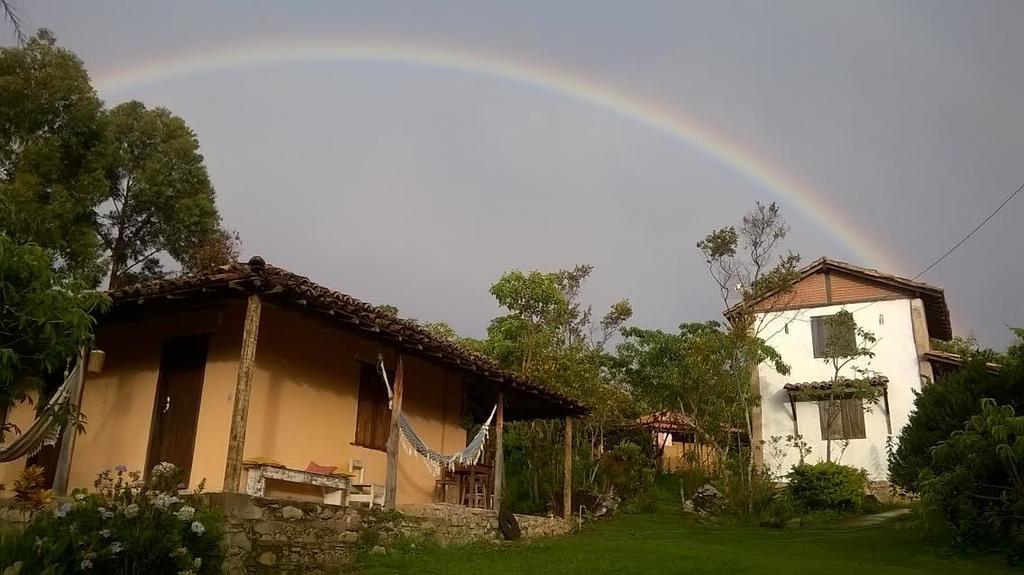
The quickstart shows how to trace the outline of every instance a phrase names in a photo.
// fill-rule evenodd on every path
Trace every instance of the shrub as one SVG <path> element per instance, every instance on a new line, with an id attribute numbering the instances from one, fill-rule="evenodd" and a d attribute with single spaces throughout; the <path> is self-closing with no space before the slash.
<path id="1" fill-rule="evenodd" d="M 625 503 L 640 511 L 648 511 L 654 508 L 655 498 L 652 492 L 657 469 L 657 462 L 637 444 L 627 441 L 617 445 L 602 457 L 598 473 L 598 484 L 602 493 L 614 492 L 622 497 Z"/>
<path id="2" fill-rule="evenodd" d="M 867 476 L 865 471 L 832 462 L 821 462 L 814 464 L 801 464 L 794 466 L 788 476 L 787 492 L 795 504 L 806 511 L 828 510 L 843 511 L 856 511 L 860 509 L 863 502 L 867 486 Z"/>
<path id="3" fill-rule="evenodd" d="M 984 400 L 981 414 L 970 418 L 964 429 L 956 432 L 934 449 L 931 467 L 923 472 L 921 482 L 922 510 L 926 525 L 932 533 L 947 537 L 955 546 L 995 547 L 1005 550 L 1016 560 L 1024 559 L 1024 478 L 1020 474 L 1024 467 L 1024 417 L 1016 416 L 1011 406 L 998 406 L 991 400 Z"/>
<path id="4" fill-rule="evenodd" d="M 22 573 L 40 573 L 55 574 L 88 572 L 105 574 L 150 573 L 209 574 L 220 573 L 219 553 L 222 528 L 220 517 L 207 507 L 191 505 L 177 496 L 182 472 L 171 464 L 162 463 L 153 469 L 149 482 L 143 482 L 139 472 L 127 473 L 122 465 L 114 472 L 107 470 L 100 473 L 94 483 L 95 491 L 76 490 L 71 501 L 60 503 L 56 508 L 39 512 L 26 529 L 24 539 L 31 544 L 31 550 L 22 557 Z"/>
<path id="5" fill-rule="evenodd" d="M 931 464 L 931 450 L 936 444 L 949 438 L 952 432 L 962 429 L 965 422 L 972 416 L 979 413 L 982 398 L 991 398 L 1000 404 L 1010 405 L 1019 410 L 1024 409 L 1024 371 L 1020 362 L 1008 361 L 998 374 L 987 373 L 983 359 L 976 359 L 962 369 L 926 386 L 916 397 L 913 411 L 907 424 L 900 433 L 897 448 L 889 454 L 889 479 L 895 485 L 909 492 L 919 492 L 919 474 Z"/>

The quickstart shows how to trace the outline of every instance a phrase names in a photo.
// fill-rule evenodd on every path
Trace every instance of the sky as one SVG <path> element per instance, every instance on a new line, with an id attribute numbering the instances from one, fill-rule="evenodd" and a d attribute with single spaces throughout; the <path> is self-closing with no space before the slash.
<path id="1" fill-rule="evenodd" d="M 83 60 L 101 97 L 111 106 L 132 99 L 173 110 L 197 132 L 225 223 L 240 232 L 245 252 L 372 303 L 395 304 L 403 317 L 447 321 L 463 334 L 480 336 L 499 311 L 487 288 L 509 268 L 554 270 L 584 263 L 596 266 L 583 296 L 598 312 L 622 297 L 633 302 L 635 325 L 671 329 L 683 322 L 720 318 L 721 304 L 695 245 L 710 229 L 736 223 L 757 201 L 778 202 L 791 229 L 784 245 L 809 262 L 824 255 L 911 278 L 946 251 L 1024 181 L 1024 34 L 1024 2 L 834 2 L 806 1 L 744 2 L 468 1 L 428 2 L 21 0 L 18 5 L 28 28 L 46 27 Z M 1020 286 L 1024 283 L 1024 197 L 1005 207 L 979 234 L 920 279 L 945 288 L 955 333 L 975 333 L 983 344 L 1001 348 L 1010 342 L 1007 325 L 1024 325 Z M 0 42 L 13 41 L 5 26 Z"/>

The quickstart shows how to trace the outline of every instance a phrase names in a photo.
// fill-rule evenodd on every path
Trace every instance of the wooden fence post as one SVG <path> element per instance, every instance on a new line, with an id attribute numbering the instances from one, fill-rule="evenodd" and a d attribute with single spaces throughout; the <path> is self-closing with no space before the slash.
<path id="1" fill-rule="evenodd" d="M 70 470 L 78 430 L 71 425 L 65 424 L 63 430 L 54 477 L 53 490 L 56 495 L 66 495 L 69 486 Z M 80 351 L 76 366 L 78 370 L 77 377 L 72 383 L 69 400 L 75 405 L 76 409 L 80 410 L 89 354 L 87 349 L 83 347 Z"/>
<path id="2" fill-rule="evenodd" d="M 262 308 L 262 303 L 259 295 L 253 294 L 248 297 L 243 329 L 242 342 L 239 362 L 226 461 L 223 491 L 228 492 L 238 492 L 240 483 L 251 388 Z"/>
<path id="3" fill-rule="evenodd" d="M 495 450 L 494 473 L 494 483 L 493 506 L 494 510 L 501 511 L 502 497 L 502 493 L 504 481 L 504 462 L 503 439 L 504 409 L 504 395 L 502 391 L 497 394 L 497 402 L 495 418 Z"/>
<path id="4" fill-rule="evenodd" d="M 385 486 L 385 498 L 384 505 L 386 509 L 393 510 L 396 504 L 397 491 L 398 458 L 400 442 L 400 430 L 399 423 L 402 411 L 402 404 L 404 392 L 404 368 L 402 355 L 398 354 L 393 390 L 391 422 L 387 446 L 387 470 Z"/>
<path id="5" fill-rule="evenodd" d="M 564 459 L 563 516 L 567 521 L 571 521 L 573 515 L 572 504 L 572 457 L 573 453 L 572 436 L 572 418 L 567 416 L 565 419 L 564 434 Z"/>

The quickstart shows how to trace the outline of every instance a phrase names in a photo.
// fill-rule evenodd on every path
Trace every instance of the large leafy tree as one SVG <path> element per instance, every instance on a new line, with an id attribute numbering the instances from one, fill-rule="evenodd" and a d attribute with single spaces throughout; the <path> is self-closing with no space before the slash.
<path id="1" fill-rule="evenodd" d="M 102 245 L 97 235 L 93 212 L 108 196 L 102 105 L 90 84 L 82 62 L 72 53 L 57 46 L 52 34 L 42 29 L 21 48 L 0 48 L 0 229 L 16 242 L 33 242 L 50 253 L 56 270 L 95 285 L 103 274 Z"/>
<path id="2" fill-rule="evenodd" d="M 624 341 L 618 346 L 617 370 L 621 378 L 647 411 L 665 411 L 685 414 L 700 442 L 718 453 L 717 461 L 724 461 L 734 447 L 735 430 L 744 428 L 748 420 L 748 407 L 756 401 L 749 382 L 749 366 L 763 361 L 771 363 L 780 373 L 789 370 L 772 347 L 713 321 L 683 324 L 676 333 L 630 327 L 623 330 Z"/>
<path id="3" fill-rule="evenodd" d="M 495 358 L 503 367 L 526 376 L 550 389 L 580 400 L 591 408 L 591 415 L 579 423 L 574 439 L 579 465 L 575 467 L 581 485 L 593 481 L 603 450 L 605 434 L 614 422 L 621 421 L 633 406 L 628 394 L 609 377 L 608 366 L 611 360 L 604 348 L 633 313 L 627 300 L 616 302 L 600 320 L 593 321 L 591 308 L 581 301 L 581 291 L 593 268 L 587 264 L 568 269 L 550 272 L 512 270 L 503 275 L 489 290 L 507 313 L 491 321 L 486 339 L 471 346 Z M 561 485 L 562 423 L 555 421 L 536 421 L 510 425 L 506 438 L 509 456 L 510 488 L 525 485 L 531 511 L 555 499 Z"/>
<path id="4" fill-rule="evenodd" d="M 143 278 L 162 275 L 164 267 L 159 255 L 166 254 L 178 262 L 188 262 L 191 255 L 203 249 L 220 231 L 220 218 L 215 205 L 215 196 L 199 148 L 198 138 L 183 120 L 164 108 L 147 109 L 141 102 L 131 101 L 113 108 L 108 115 L 108 131 L 112 149 L 110 164 L 110 202 L 99 216 L 100 234 L 110 254 L 109 286 L 116 287 Z"/>
<path id="5" fill-rule="evenodd" d="M 20 245 L 4 234 L 0 234 L 0 347 L 0 407 L 7 407 L 26 398 L 29 392 L 41 390 L 44 376 L 49 373 L 59 373 L 84 344 L 90 341 L 96 313 L 106 307 L 108 300 L 104 294 L 86 289 L 79 283 L 54 272 L 47 252 L 35 245 Z"/>

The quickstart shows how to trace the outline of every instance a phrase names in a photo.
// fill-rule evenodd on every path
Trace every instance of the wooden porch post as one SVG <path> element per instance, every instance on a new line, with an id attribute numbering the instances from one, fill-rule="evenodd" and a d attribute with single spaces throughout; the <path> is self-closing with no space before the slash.
<path id="1" fill-rule="evenodd" d="M 53 484 L 53 490 L 56 495 L 67 495 L 70 473 L 70 469 L 77 435 L 78 431 L 69 425 L 64 425 Z M 88 355 L 87 349 L 83 347 L 80 351 L 77 365 L 78 373 L 70 391 L 70 400 L 78 410 L 81 406 L 81 399 L 86 375 Z"/>
<path id="2" fill-rule="evenodd" d="M 252 294 L 248 298 L 243 328 L 242 343 L 238 369 L 227 453 L 223 491 L 228 492 L 239 492 L 248 413 L 258 337 L 262 306 L 261 298 L 256 294 Z"/>
<path id="3" fill-rule="evenodd" d="M 573 515 L 571 498 L 572 492 L 572 418 L 567 416 L 565 419 L 564 434 L 564 459 L 563 516 L 567 521 L 571 521 Z"/>
<path id="4" fill-rule="evenodd" d="M 399 421 L 402 413 L 402 403 L 404 391 L 404 370 L 402 354 L 398 354 L 393 390 L 391 422 L 387 446 L 387 467 L 385 487 L 385 499 L 384 503 L 385 509 L 393 510 L 396 504 L 397 490 L 398 459 L 400 439 Z"/>
<path id="5" fill-rule="evenodd" d="M 501 510 L 504 476 L 503 428 L 504 420 L 504 396 L 503 392 L 499 392 L 497 396 L 497 402 L 495 418 L 495 448 L 493 508 L 497 511 Z"/>

